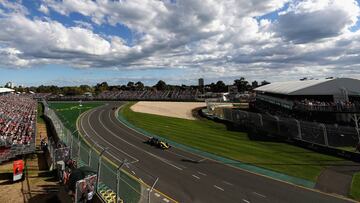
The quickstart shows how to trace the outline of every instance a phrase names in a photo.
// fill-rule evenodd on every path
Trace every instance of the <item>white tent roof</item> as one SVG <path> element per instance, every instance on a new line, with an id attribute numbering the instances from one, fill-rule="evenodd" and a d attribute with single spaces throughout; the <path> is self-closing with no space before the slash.
<path id="1" fill-rule="evenodd" d="M 5 93 L 14 92 L 14 90 L 9 88 L 0 88 L 0 93 Z"/>
<path id="2" fill-rule="evenodd" d="M 340 94 L 342 89 L 348 91 L 348 95 L 360 95 L 360 80 L 356 79 L 348 78 L 337 78 L 335 79 L 311 80 L 299 81 L 277 82 L 262 86 L 255 89 L 255 91 L 260 92 L 265 92 L 278 94 L 293 95 L 331 95 Z"/>

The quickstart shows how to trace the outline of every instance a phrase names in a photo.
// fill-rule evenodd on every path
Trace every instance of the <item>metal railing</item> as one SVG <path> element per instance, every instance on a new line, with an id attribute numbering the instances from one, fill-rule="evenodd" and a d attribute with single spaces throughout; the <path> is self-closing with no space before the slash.
<path id="1" fill-rule="evenodd" d="M 128 203 L 149 202 L 152 198 L 152 187 L 150 186 L 157 182 L 158 178 L 152 175 L 143 169 L 136 166 L 133 163 L 126 160 L 119 160 L 110 149 L 100 145 L 89 137 L 87 134 L 86 139 L 79 134 L 75 126 L 73 126 L 63 117 L 50 108 L 47 103 L 43 101 L 44 107 L 44 115 L 51 121 L 56 134 L 63 145 L 70 147 L 70 157 L 78 162 L 78 167 L 86 165 L 97 171 L 98 177 L 96 192 L 106 202 L 124 202 Z M 51 138 L 48 145 L 51 156 L 54 157 L 54 153 L 56 148 L 56 143 Z M 131 173 L 135 173 L 136 170 L 136 174 L 141 174 L 142 180 L 138 179 Z M 54 162 L 52 166 L 56 166 Z"/>
<path id="2" fill-rule="evenodd" d="M 312 122 L 303 121 L 295 119 L 281 117 L 249 112 L 235 109 L 223 108 L 222 111 L 214 111 L 216 117 L 259 131 L 268 134 L 285 137 L 293 139 L 300 140 L 312 143 L 329 147 L 345 147 L 349 146 L 354 147 L 359 143 L 359 133 L 355 127 L 336 125 L 335 123 L 334 125 Z"/>

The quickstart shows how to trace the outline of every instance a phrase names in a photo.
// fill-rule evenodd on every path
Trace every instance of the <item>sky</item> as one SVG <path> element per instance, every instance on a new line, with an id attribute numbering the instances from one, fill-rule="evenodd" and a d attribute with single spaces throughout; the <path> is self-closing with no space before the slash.
<path id="1" fill-rule="evenodd" d="M 22 86 L 53 85 L 64 86 L 86 84 L 93 85 L 105 81 L 112 85 L 125 84 L 129 81 L 142 81 L 148 85 L 153 85 L 159 80 L 163 80 L 170 84 L 196 84 L 198 78 L 204 78 L 206 83 L 222 80 L 229 85 L 235 79 L 243 77 L 251 81 L 256 80 L 278 81 L 297 80 L 304 77 L 318 79 L 329 77 L 360 77 L 360 12 L 359 1 L 353 0 L 170 0 L 22 0 L 0 0 L 0 86 L 9 81 Z"/>

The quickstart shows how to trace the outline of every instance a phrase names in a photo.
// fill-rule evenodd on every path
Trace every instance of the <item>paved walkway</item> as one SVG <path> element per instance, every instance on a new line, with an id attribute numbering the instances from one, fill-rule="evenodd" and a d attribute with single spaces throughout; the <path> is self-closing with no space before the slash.
<path id="1" fill-rule="evenodd" d="M 36 145 L 37 149 L 35 154 L 28 155 L 23 159 L 27 168 L 24 180 L 13 183 L 12 180 L 12 161 L 1 165 L 0 168 L 0 202 L 8 203 L 59 203 L 68 203 L 72 202 L 70 197 L 66 193 L 64 189 L 58 183 L 58 182 L 50 171 L 49 173 L 44 154 L 40 149 L 40 132 L 43 138 L 47 136 L 46 125 L 42 123 L 37 123 L 37 132 Z"/>

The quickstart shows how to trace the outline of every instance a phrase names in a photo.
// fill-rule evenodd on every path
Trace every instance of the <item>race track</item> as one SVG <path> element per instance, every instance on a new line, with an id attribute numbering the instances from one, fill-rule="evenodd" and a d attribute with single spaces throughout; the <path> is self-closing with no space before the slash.
<path id="1" fill-rule="evenodd" d="M 79 120 L 79 129 L 82 135 L 86 135 L 101 145 L 109 147 L 109 153 L 105 154 L 106 158 L 116 161 L 125 159 L 133 163 L 126 169 L 151 186 L 155 176 L 160 178 L 155 188 L 179 202 L 200 202 L 204 203 L 237 202 L 251 203 L 256 202 L 294 202 L 324 202 L 328 203 L 335 202 L 350 202 L 352 201 L 332 196 L 322 193 L 288 184 L 231 167 L 211 160 L 202 160 L 203 158 L 188 152 L 175 148 L 164 151 L 143 143 L 148 138 L 143 135 L 136 132 L 123 125 L 115 116 L 115 112 L 112 107 L 118 107 L 125 103 L 117 102 L 109 102 L 108 104 L 85 112 Z M 160 196 L 157 201 L 153 200 L 151 202 L 167 202 L 171 199 Z M 203 161 L 197 163 L 198 159 Z"/>

